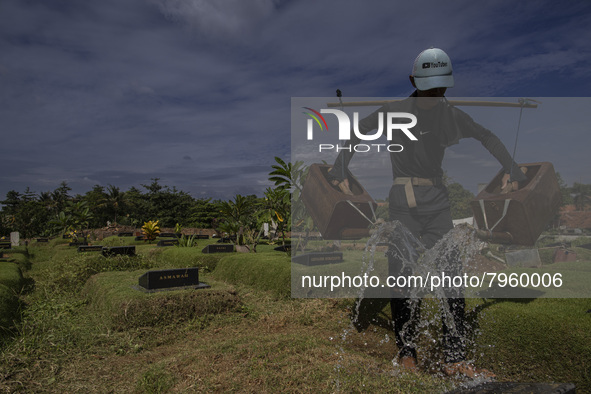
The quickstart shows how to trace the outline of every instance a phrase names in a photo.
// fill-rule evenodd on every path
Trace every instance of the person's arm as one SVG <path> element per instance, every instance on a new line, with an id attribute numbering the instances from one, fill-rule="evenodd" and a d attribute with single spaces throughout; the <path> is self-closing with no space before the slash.
<path id="1" fill-rule="evenodd" d="M 346 194 L 352 194 L 349 187 L 349 182 L 347 178 L 348 166 L 355 152 L 352 148 L 350 152 L 346 149 L 341 149 L 332 167 L 328 173 L 328 179 L 333 185 L 337 186 Z M 382 107 L 366 117 L 359 121 L 359 130 L 361 134 L 366 134 L 378 127 L 378 122 L 379 112 L 384 113 L 388 111 Z M 351 140 L 345 142 L 344 147 L 357 145 L 360 141 L 360 140 L 351 129 Z"/>
<path id="2" fill-rule="evenodd" d="M 518 183 L 526 180 L 527 178 L 524 173 L 514 161 L 505 146 L 497 136 L 489 130 L 478 124 L 468 117 L 470 136 L 480 141 L 483 146 L 496 158 L 503 167 L 505 174 L 502 179 L 502 189 L 504 193 L 518 189 Z"/>

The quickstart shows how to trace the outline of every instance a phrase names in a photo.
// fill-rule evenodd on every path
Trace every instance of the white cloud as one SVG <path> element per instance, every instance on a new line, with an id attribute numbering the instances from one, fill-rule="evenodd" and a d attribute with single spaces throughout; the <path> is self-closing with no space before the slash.
<path id="1" fill-rule="evenodd" d="M 276 1 L 270 0 L 213 0 L 150 0 L 151 3 L 155 4 L 168 20 L 180 23 L 192 32 L 209 39 L 229 38 L 236 39 L 241 39 L 243 34 L 249 33 L 274 12 Z"/>

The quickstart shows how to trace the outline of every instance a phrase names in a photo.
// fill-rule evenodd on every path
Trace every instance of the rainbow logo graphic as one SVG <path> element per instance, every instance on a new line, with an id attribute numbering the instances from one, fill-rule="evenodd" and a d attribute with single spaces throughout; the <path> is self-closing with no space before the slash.
<path id="1" fill-rule="evenodd" d="M 326 131 L 328 131 L 328 127 L 326 122 L 323 116 L 317 111 L 311 108 L 307 107 L 301 107 L 312 112 L 302 112 L 307 115 L 308 115 L 313 118 L 308 120 L 308 139 L 312 139 L 312 119 L 316 122 L 319 126 L 321 130 L 324 130 L 326 127 Z"/>

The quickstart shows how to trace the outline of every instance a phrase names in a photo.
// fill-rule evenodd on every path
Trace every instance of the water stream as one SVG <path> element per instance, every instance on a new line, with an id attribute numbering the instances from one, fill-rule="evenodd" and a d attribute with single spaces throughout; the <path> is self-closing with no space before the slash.
<path id="1" fill-rule="evenodd" d="M 470 267 L 474 257 L 481 249 L 483 244 L 477 239 L 474 229 L 468 226 L 457 226 L 449 232 L 429 250 L 403 225 L 397 221 L 383 223 L 375 228 L 366 245 L 360 274 L 371 274 L 374 270 L 378 246 L 387 246 L 390 255 L 402 262 L 402 271 L 406 274 L 425 278 L 444 273 L 451 275 L 460 275 Z M 405 339 L 405 343 L 417 349 L 421 369 L 434 374 L 442 374 L 443 355 L 436 348 L 442 341 L 441 325 L 444 321 L 448 329 L 448 335 L 462 338 L 469 354 L 477 346 L 473 338 L 479 334 L 470 327 L 456 327 L 455 320 L 447 301 L 449 297 L 460 298 L 464 296 L 463 289 L 445 287 L 441 286 L 426 290 L 418 286 L 410 286 L 393 294 L 391 289 L 379 296 L 385 298 L 402 297 L 411 299 L 411 315 L 418 318 L 409 320 L 414 322 L 415 335 L 409 336 L 415 339 Z M 360 288 L 357 301 L 353 309 L 350 324 L 341 334 L 337 345 L 339 360 L 337 364 L 337 390 L 339 385 L 340 374 L 344 371 L 344 360 L 345 346 L 350 340 L 351 334 L 364 324 L 360 321 L 360 310 L 367 288 Z M 465 379 L 460 384 L 465 387 L 473 386 L 485 380 L 483 377 L 475 379 Z M 393 354 L 394 375 L 401 373 L 403 369 L 398 363 L 397 357 Z M 383 346 L 389 343 L 391 339 L 387 333 L 379 342 L 377 346 Z M 420 300 L 426 297 L 432 300 L 427 306 Z M 411 328 L 408 322 L 403 328 L 403 333 Z M 429 309 L 428 313 L 420 316 L 421 309 Z"/>

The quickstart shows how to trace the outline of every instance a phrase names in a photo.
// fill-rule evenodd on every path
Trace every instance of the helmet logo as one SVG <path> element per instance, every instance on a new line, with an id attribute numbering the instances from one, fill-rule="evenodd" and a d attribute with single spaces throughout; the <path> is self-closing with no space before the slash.
<path id="1" fill-rule="evenodd" d="M 446 62 L 424 62 L 426 63 L 422 63 L 422 68 L 424 69 L 428 68 L 432 68 L 447 67 L 448 63 Z"/>

